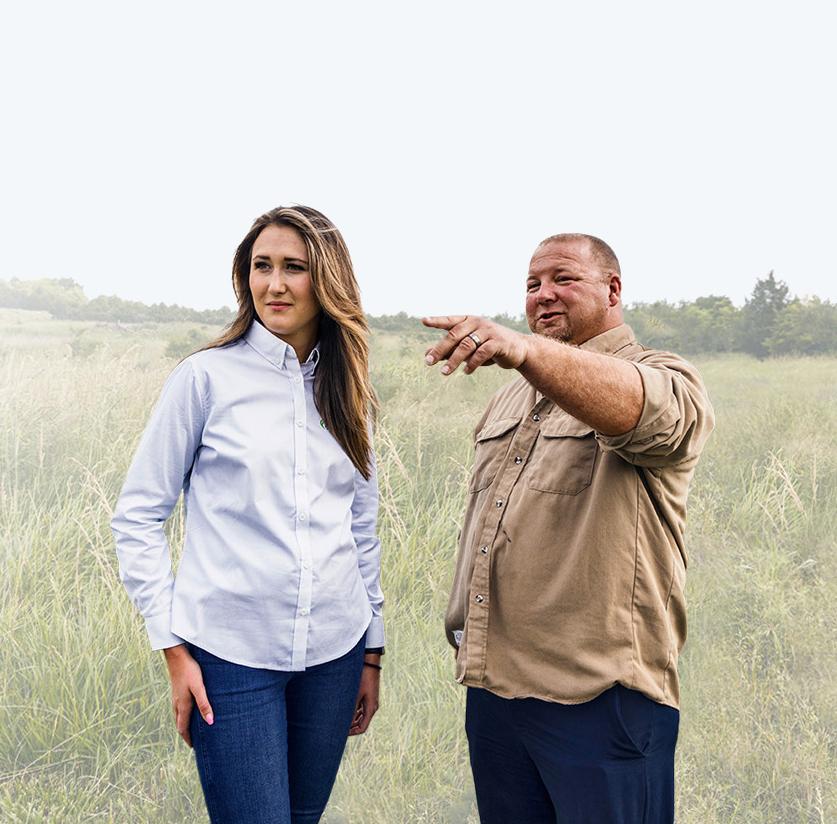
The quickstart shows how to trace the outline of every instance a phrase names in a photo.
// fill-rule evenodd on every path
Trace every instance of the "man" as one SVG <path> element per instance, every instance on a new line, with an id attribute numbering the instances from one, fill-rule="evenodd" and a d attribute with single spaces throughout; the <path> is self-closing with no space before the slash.
<path id="1" fill-rule="evenodd" d="M 475 430 L 475 460 L 446 625 L 448 640 L 457 648 L 457 679 L 467 686 L 466 729 L 481 821 L 489 824 L 657 824 L 674 821 L 673 761 L 679 721 L 678 655 L 686 638 L 684 583 L 686 560 L 683 537 L 687 490 L 702 448 L 715 423 L 711 406 L 696 368 L 675 355 L 642 347 L 622 318 L 620 265 L 607 243 L 588 235 L 564 234 L 543 240 L 532 257 L 526 283 L 526 311 L 531 337 L 475 316 L 426 318 L 425 325 L 448 330 L 446 337 L 427 352 L 427 364 L 446 361 L 441 372 L 451 374 L 461 363 L 466 373 L 490 364 L 519 371 L 520 377 L 494 395 Z"/>

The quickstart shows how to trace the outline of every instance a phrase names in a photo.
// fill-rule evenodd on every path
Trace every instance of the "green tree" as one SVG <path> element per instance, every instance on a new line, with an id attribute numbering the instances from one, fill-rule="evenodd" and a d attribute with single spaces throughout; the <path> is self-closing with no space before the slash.
<path id="1" fill-rule="evenodd" d="M 772 269 L 766 278 L 757 280 L 752 293 L 741 311 L 737 343 L 740 350 L 752 354 L 761 359 L 770 354 L 766 343 L 775 333 L 780 318 L 788 303 L 788 286 L 782 281 L 777 281 Z"/>
<path id="2" fill-rule="evenodd" d="M 765 347 L 771 355 L 796 354 L 811 355 L 837 352 L 837 305 L 814 297 L 806 300 L 793 300 L 781 313 L 772 334 L 765 342 Z"/>

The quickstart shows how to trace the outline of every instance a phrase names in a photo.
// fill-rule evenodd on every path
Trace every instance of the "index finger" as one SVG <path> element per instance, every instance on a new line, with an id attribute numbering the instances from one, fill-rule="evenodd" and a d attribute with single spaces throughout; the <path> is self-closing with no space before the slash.
<path id="1" fill-rule="evenodd" d="M 465 321 L 468 316 L 435 316 L 431 317 L 424 317 L 421 321 L 425 326 L 449 330 L 454 326 Z"/>

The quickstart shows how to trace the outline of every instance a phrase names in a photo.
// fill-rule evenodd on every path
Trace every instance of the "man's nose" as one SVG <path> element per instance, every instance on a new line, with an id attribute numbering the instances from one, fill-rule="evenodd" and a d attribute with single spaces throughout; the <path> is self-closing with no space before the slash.
<path id="1" fill-rule="evenodd" d="M 557 298 L 556 290 L 552 284 L 542 284 L 536 294 L 536 300 L 538 304 L 553 303 Z"/>

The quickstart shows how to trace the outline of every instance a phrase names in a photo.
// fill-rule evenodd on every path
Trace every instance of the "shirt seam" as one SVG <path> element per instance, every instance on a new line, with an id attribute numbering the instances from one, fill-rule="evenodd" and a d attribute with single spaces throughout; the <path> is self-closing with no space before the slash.
<path id="1" fill-rule="evenodd" d="M 205 422 L 208 416 L 208 409 L 205 396 L 194 363 L 190 361 L 190 367 L 192 371 L 193 379 L 197 390 L 203 416 Z"/>
<path id="2" fill-rule="evenodd" d="M 631 593 L 631 619 L 630 623 L 631 627 L 631 663 L 630 670 L 631 674 L 630 679 L 631 688 L 634 688 L 636 674 L 636 650 L 637 646 L 635 613 L 636 599 L 636 591 L 638 572 L 639 536 L 639 507 L 640 503 L 639 480 L 638 474 L 635 473 L 635 523 L 634 546 L 634 572 Z"/>

